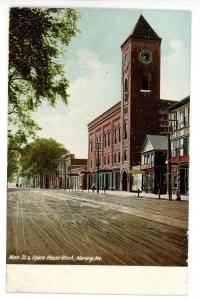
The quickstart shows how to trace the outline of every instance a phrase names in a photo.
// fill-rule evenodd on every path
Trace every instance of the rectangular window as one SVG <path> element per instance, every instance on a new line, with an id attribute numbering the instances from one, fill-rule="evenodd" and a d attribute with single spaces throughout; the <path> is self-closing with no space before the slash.
<path id="1" fill-rule="evenodd" d="M 189 124 L 189 108 L 187 107 L 185 107 L 184 118 L 184 126 L 188 126 Z"/>
<path id="2" fill-rule="evenodd" d="M 180 110 L 178 111 L 177 112 L 176 117 L 177 115 L 176 122 L 176 129 L 180 129 L 181 127 L 181 115 Z"/>
<path id="3" fill-rule="evenodd" d="M 93 152 L 93 148 L 94 142 L 92 137 L 90 140 L 90 150 L 91 154 Z"/>
<path id="4" fill-rule="evenodd" d="M 128 139 L 127 138 L 127 121 L 125 121 L 124 124 L 124 140 Z"/>
<path id="5" fill-rule="evenodd" d="M 90 162 L 90 167 L 92 168 L 93 167 L 92 160 Z"/>
<path id="6" fill-rule="evenodd" d="M 116 153 L 114 153 L 114 163 L 116 163 L 117 162 L 116 157 Z"/>
<path id="7" fill-rule="evenodd" d="M 176 113 L 170 113 L 170 118 L 169 122 L 170 122 L 171 129 L 173 132 L 176 128 Z"/>
<path id="8" fill-rule="evenodd" d="M 100 159 L 96 158 L 96 167 L 100 166 L 99 165 L 99 160 Z"/>
<path id="9" fill-rule="evenodd" d="M 141 164 L 144 165 L 144 155 L 142 155 L 141 158 Z"/>
<path id="10" fill-rule="evenodd" d="M 176 157 L 185 155 L 189 154 L 189 139 L 187 136 L 186 138 L 182 138 L 175 140 L 171 141 L 171 155 L 172 157 Z"/>
<path id="11" fill-rule="evenodd" d="M 110 155 L 108 155 L 107 162 L 108 166 L 110 163 Z"/>
<path id="12" fill-rule="evenodd" d="M 154 153 L 151 153 L 151 165 L 155 164 L 154 163 Z"/>
<path id="13" fill-rule="evenodd" d="M 108 148 L 110 145 L 110 132 L 108 132 Z"/>
<path id="14" fill-rule="evenodd" d="M 184 140 L 183 143 L 183 153 L 184 155 L 188 155 L 189 153 L 189 138 L 188 137 L 183 139 Z"/>
<path id="15" fill-rule="evenodd" d="M 104 147 L 108 146 L 107 145 L 107 136 L 105 132 L 104 137 Z"/>
<path id="16" fill-rule="evenodd" d="M 127 161 L 127 150 L 124 150 L 124 161 Z"/>

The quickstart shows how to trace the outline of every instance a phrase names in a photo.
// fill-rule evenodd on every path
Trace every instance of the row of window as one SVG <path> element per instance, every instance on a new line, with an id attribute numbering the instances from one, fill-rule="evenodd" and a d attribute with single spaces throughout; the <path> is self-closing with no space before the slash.
<path id="1" fill-rule="evenodd" d="M 176 130 L 189 125 L 189 107 L 187 106 L 175 112 L 172 112 L 170 115 L 170 122 L 172 130 Z"/>
<path id="2" fill-rule="evenodd" d="M 150 153 L 142 155 L 142 164 L 149 164 L 153 165 L 154 161 L 154 153 Z"/>
<path id="3" fill-rule="evenodd" d="M 181 138 L 171 141 L 171 156 L 174 157 L 186 155 L 189 155 L 189 137 L 183 137 L 185 138 Z"/>
<path id="4" fill-rule="evenodd" d="M 90 150 L 91 154 L 95 149 L 96 151 L 102 149 L 103 145 L 105 147 L 103 148 L 110 147 L 111 145 L 111 132 L 109 129 L 108 131 L 104 133 L 104 139 L 102 142 L 102 137 L 100 134 L 97 138 L 96 136 L 95 143 L 96 144 L 94 147 L 94 142 L 92 138 L 90 141 Z M 119 126 L 114 128 L 113 137 L 113 143 L 116 144 L 120 142 L 121 142 L 121 127 Z M 124 122 L 124 140 L 126 140 L 128 135 L 128 124 L 126 119 Z"/>
<path id="5" fill-rule="evenodd" d="M 102 159 L 103 161 L 103 165 L 110 165 L 111 161 L 110 160 L 110 155 L 106 155 L 108 156 L 100 157 L 98 159 L 98 156 L 95 160 L 95 166 L 97 167 L 102 165 Z M 120 152 L 115 153 L 113 155 L 113 162 L 114 164 L 122 162 L 121 161 L 121 159 Z M 127 161 L 127 150 L 124 150 L 124 161 Z M 93 168 L 93 161 L 91 158 L 90 163 L 90 168 Z"/>

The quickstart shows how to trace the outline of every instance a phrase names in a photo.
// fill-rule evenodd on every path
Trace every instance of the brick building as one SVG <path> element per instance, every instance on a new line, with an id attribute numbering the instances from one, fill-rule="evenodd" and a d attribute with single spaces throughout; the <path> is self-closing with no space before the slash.
<path id="1" fill-rule="evenodd" d="M 139 19 L 131 33 L 121 46 L 122 56 L 122 66 L 121 75 L 122 89 L 121 101 L 116 104 L 94 120 L 88 124 L 89 145 L 88 146 L 88 163 L 89 183 L 90 188 L 94 184 L 100 188 L 113 189 L 118 189 L 128 191 L 132 191 L 132 175 L 130 171 L 141 163 L 141 148 L 146 135 L 158 135 L 165 130 L 163 128 L 163 119 L 167 119 L 166 107 L 172 105 L 173 101 L 165 100 L 160 100 L 160 55 L 161 39 L 148 23 L 142 15 Z"/>

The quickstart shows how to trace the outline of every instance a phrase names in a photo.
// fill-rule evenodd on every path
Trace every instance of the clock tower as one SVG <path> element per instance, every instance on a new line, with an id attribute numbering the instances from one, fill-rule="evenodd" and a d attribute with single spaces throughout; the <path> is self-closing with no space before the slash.
<path id="1" fill-rule="evenodd" d="M 128 173 L 128 170 L 131 170 L 133 166 L 140 164 L 141 151 L 141 147 L 146 134 L 160 134 L 160 115 L 159 111 L 160 107 L 160 53 L 161 39 L 145 19 L 142 15 L 141 15 L 133 30 L 129 36 L 121 46 L 122 54 L 122 83 L 121 114 L 122 140 L 121 138 L 121 174 L 122 190 L 131 190 L 131 177 Z"/>

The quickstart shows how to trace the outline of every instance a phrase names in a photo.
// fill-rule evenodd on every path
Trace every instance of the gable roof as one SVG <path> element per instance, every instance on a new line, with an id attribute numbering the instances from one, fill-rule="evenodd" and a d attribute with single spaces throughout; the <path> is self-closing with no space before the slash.
<path id="1" fill-rule="evenodd" d="M 144 142 L 142 146 L 141 152 L 145 152 L 145 149 L 148 143 L 151 147 L 150 146 L 149 151 L 152 150 L 167 150 L 168 146 L 168 140 L 166 136 L 154 135 L 146 135 Z"/>

